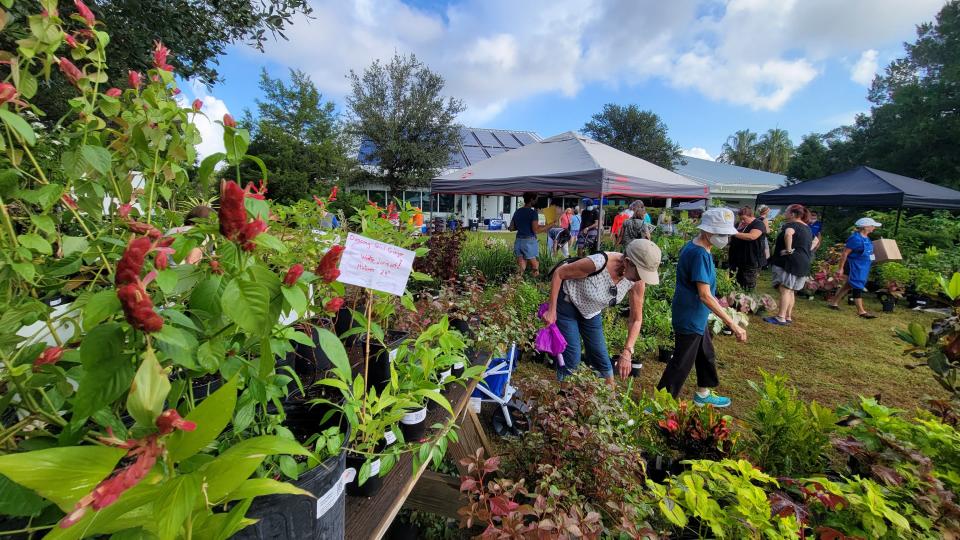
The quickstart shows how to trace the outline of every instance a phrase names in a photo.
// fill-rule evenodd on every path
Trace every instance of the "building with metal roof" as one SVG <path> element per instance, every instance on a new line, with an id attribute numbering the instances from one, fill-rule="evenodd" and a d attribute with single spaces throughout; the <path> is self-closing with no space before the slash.
<path id="1" fill-rule="evenodd" d="M 675 164 L 675 171 L 684 176 L 709 187 L 711 198 L 720 199 L 735 207 L 744 204 L 751 204 L 755 201 L 758 194 L 786 185 L 787 176 L 783 175 L 694 157 L 685 156 Z"/>

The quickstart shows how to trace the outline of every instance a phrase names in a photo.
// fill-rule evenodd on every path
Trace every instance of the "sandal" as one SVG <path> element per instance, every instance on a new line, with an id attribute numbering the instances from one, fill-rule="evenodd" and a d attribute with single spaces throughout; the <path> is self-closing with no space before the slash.
<path id="1" fill-rule="evenodd" d="M 875 319 L 878 317 L 877 316 L 868 312 L 867 312 L 857 315 L 860 317 L 866 319 Z"/>
<path id="2" fill-rule="evenodd" d="M 786 321 L 782 321 L 776 317 L 774 316 L 770 316 L 763 319 L 763 321 L 764 321 L 771 324 L 782 326 L 784 326 L 788 324 Z"/>

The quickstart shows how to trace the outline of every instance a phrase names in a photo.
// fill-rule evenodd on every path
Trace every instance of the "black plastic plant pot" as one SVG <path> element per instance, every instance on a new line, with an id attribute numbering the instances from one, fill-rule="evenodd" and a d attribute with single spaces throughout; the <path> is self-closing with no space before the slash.
<path id="1" fill-rule="evenodd" d="M 631 362 L 631 371 L 630 375 L 633 377 L 640 377 L 643 365 L 642 362 Z"/>
<path id="2" fill-rule="evenodd" d="M 371 386 L 376 389 L 378 394 L 382 392 L 390 382 L 390 365 L 391 361 L 389 351 L 378 341 L 371 337 L 369 345 L 369 363 L 366 369 L 366 387 L 368 390 Z M 364 355 L 366 354 L 366 349 L 365 340 L 361 339 L 357 343 Z M 362 360 L 357 368 L 357 374 L 364 374 L 364 364 Z"/>
<path id="3" fill-rule="evenodd" d="M 246 516 L 260 521 L 243 529 L 231 538 L 243 540 L 264 540 L 281 538 L 323 540 L 345 537 L 345 516 L 344 473 L 347 453 L 343 450 L 336 456 L 332 456 L 313 469 L 302 474 L 293 484 L 313 494 L 316 498 L 298 495 L 272 495 L 255 498 Z"/>
<path id="4" fill-rule="evenodd" d="M 289 360 L 292 360 L 292 364 L 295 371 L 300 378 L 303 385 L 308 386 L 313 385 L 316 381 L 324 373 L 333 367 L 332 363 L 319 344 L 319 332 L 315 327 L 311 327 L 305 332 L 310 336 L 314 343 L 313 347 L 301 343 L 297 343 L 293 352 L 287 355 Z"/>
<path id="5" fill-rule="evenodd" d="M 895 308 L 895 301 L 891 300 L 887 301 L 882 302 L 882 311 L 885 312 L 894 312 Z"/>
<path id="6" fill-rule="evenodd" d="M 464 374 L 465 370 L 465 366 L 463 362 L 455 362 L 452 368 L 452 375 L 457 378 L 459 378 Z"/>
<path id="7" fill-rule="evenodd" d="M 347 345 L 352 344 L 360 338 L 356 335 L 343 338 L 343 334 L 354 328 L 361 327 L 360 322 L 355 320 L 351 311 L 348 307 L 340 307 L 334 320 L 334 329 L 337 336 Z"/>
<path id="8" fill-rule="evenodd" d="M 417 410 L 410 411 L 401 418 L 399 426 L 404 438 L 405 442 L 416 442 L 423 439 L 426 429 L 427 407 L 423 407 Z"/>
<path id="9" fill-rule="evenodd" d="M 223 380 L 219 373 L 215 373 L 211 375 L 207 375 L 191 380 L 192 392 L 194 400 L 200 400 L 205 398 L 220 388 L 223 384 Z"/>
<path id="10" fill-rule="evenodd" d="M 658 455 L 646 458 L 646 470 L 647 478 L 657 483 L 661 483 L 669 476 L 673 476 L 681 474 L 684 470 L 684 466 L 678 461 L 662 455 Z"/>
<path id="11" fill-rule="evenodd" d="M 658 360 L 663 363 L 669 363 L 672 359 L 674 351 L 672 348 L 664 348 L 660 347 L 658 353 Z"/>
<path id="12" fill-rule="evenodd" d="M 370 475 L 362 485 L 359 484 L 359 473 L 367 458 L 363 455 L 347 452 L 346 457 L 346 466 L 347 470 L 352 469 L 356 472 L 347 475 L 353 477 L 346 485 L 346 491 L 348 495 L 356 497 L 370 497 L 376 495 L 382 487 L 383 482 L 379 474 L 381 463 L 380 457 L 371 462 L 371 471 Z"/>
<path id="13" fill-rule="evenodd" d="M 446 370 L 445 370 L 439 374 L 439 379 L 442 385 L 447 385 L 450 381 L 446 380 L 451 377 L 453 373 L 451 368 Z"/>
<path id="14" fill-rule="evenodd" d="M 449 320 L 450 328 L 454 329 L 458 331 L 465 337 L 472 337 L 472 330 L 471 330 L 468 322 L 462 319 L 457 318 L 453 318 Z"/>

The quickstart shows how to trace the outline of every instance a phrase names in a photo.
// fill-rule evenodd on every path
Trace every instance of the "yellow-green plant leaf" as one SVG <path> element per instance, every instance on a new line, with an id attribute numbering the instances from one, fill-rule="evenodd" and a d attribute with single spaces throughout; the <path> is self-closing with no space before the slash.
<path id="1" fill-rule="evenodd" d="M 36 135 L 28 122 L 18 115 L 11 112 L 5 108 L 0 110 L 0 118 L 9 128 L 17 133 L 28 145 L 32 146 L 36 144 Z"/>
<path id="2" fill-rule="evenodd" d="M 112 472 L 119 461 L 127 452 L 123 449 L 100 446 L 77 446 L 46 449 L 0 456 L 0 473 L 15 482 L 34 491 L 56 504 L 64 511 L 70 511 L 77 501 L 88 494 L 95 486 Z"/>
<path id="3" fill-rule="evenodd" d="M 207 464 L 198 472 L 207 486 L 207 500 L 215 504 L 223 501 L 225 497 L 239 487 L 257 468 L 268 455 L 284 454 L 310 456 L 310 452 L 293 440 L 275 436 L 260 436 L 242 441 L 231 447 L 213 461 Z"/>
<path id="4" fill-rule="evenodd" d="M 289 483 L 281 482 L 268 478 L 253 478 L 245 481 L 235 490 L 227 496 L 226 501 L 239 500 L 274 494 L 282 494 L 299 495 L 315 497 L 315 495 L 306 490 L 297 487 Z"/>
<path id="5" fill-rule="evenodd" d="M 131 416 L 142 426 L 154 426 L 156 418 L 160 415 L 163 409 L 165 399 L 170 390 L 170 384 L 167 376 L 157 360 L 153 349 L 147 349 L 142 362 L 135 375 L 127 401 L 127 409 Z"/>
<path id="6" fill-rule="evenodd" d="M 204 400 L 194 409 L 187 414 L 185 419 L 196 423 L 196 429 L 190 432 L 184 431 L 178 431 L 169 437 L 166 444 L 170 458 L 175 462 L 179 462 L 192 456 L 216 439 L 230 421 L 236 404 L 238 377 L 235 376 L 220 388 Z"/>
<path id="7" fill-rule="evenodd" d="M 180 475 L 165 483 L 161 492 L 155 504 L 155 513 L 157 524 L 157 536 L 162 539 L 176 538 L 182 525 L 191 512 L 201 491 L 201 481 L 198 474 Z"/>

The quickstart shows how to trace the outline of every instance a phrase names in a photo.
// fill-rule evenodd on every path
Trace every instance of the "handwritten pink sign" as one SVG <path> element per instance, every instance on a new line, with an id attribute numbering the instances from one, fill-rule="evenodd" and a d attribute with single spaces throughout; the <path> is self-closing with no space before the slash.
<path id="1" fill-rule="evenodd" d="M 381 291 L 400 296 L 404 291 L 411 272 L 415 252 L 349 232 L 339 266 L 340 274 L 338 281 L 349 284 Z"/>

